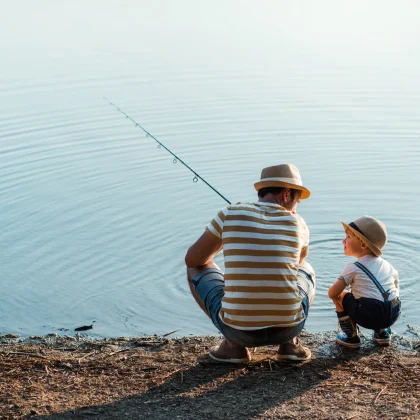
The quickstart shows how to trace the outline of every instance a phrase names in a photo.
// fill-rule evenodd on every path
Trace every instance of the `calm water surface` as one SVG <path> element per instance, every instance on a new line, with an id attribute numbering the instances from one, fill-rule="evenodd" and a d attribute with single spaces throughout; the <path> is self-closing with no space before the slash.
<path id="1" fill-rule="evenodd" d="M 0 331 L 27 335 L 66 331 L 97 321 L 91 335 L 112 336 L 163 333 L 180 328 L 179 335 L 216 333 L 189 294 L 183 259 L 186 251 L 225 202 L 202 182 L 192 183 L 193 175 L 173 158 L 101 98 L 108 97 L 178 155 L 233 202 L 257 199 L 253 186 L 262 167 L 284 162 L 296 164 L 313 196 L 297 208 L 311 229 L 310 261 L 318 273 L 318 293 L 306 326 L 311 331 L 333 329 L 337 324 L 334 308 L 325 293 L 349 259 L 342 254 L 342 221 L 350 221 L 366 213 L 382 219 L 388 226 L 389 242 L 383 255 L 400 271 L 403 314 L 395 329 L 404 333 L 408 324 L 419 325 L 420 283 L 418 273 L 420 246 L 420 51 L 418 47 L 420 8 L 415 2 L 354 2 L 345 9 L 332 1 L 311 2 L 265 1 L 161 1 L 55 2 L 46 0 L 39 2 L 22 1 L 7 5 L 0 26 L 2 65 L 0 69 L 0 253 L 1 280 Z"/>

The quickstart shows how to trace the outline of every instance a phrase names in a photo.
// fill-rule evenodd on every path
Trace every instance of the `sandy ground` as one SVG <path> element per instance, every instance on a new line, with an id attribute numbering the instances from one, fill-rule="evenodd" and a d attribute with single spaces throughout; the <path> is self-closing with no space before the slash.
<path id="1" fill-rule="evenodd" d="M 212 419 L 229 417 L 234 419 L 315 418 L 367 419 L 378 418 L 420 418 L 420 332 L 412 328 L 406 336 L 393 336 L 393 344 L 387 348 L 379 348 L 373 345 L 369 337 L 364 337 L 360 351 L 350 351 L 335 345 L 333 332 L 318 334 L 302 333 L 302 341 L 313 350 L 311 361 L 297 363 L 275 360 L 276 347 L 261 347 L 252 353 L 253 359 L 250 363 L 238 366 L 213 363 L 206 355 L 207 348 L 220 341 L 220 337 L 190 337 L 184 338 L 154 337 L 121 338 L 93 340 L 81 335 L 62 337 L 54 335 L 22 340 L 12 336 L 0 336 L 0 419 L 21 419 L 25 417 L 55 420 L 65 419 Z"/>

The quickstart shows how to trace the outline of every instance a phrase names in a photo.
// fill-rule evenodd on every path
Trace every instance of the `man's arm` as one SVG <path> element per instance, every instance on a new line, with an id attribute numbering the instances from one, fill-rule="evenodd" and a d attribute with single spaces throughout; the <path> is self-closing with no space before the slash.
<path id="1" fill-rule="evenodd" d="M 209 263 L 214 257 L 217 253 L 221 251 L 222 247 L 222 239 L 217 237 L 213 234 L 207 230 L 201 235 L 201 236 L 188 250 L 185 258 L 185 262 L 188 268 L 194 268 L 203 266 Z"/>
<path id="2" fill-rule="evenodd" d="M 302 248 L 300 254 L 300 259 L 299 264 L 302 264 L 303 260 L 304 261 L 308 254 L 309 250 L 309 246 L 306 246 Z"/>
<path id="3" fill-rule="evenodd" d="M 299 215 L 297 215 L 297 217 L 300 222 L 301 227 L 302 231 L 302 238 L 304 242 L 304 244 L 301 250 L 299 260 L 299 264 L 302 264 L 308 255 L 309 249 L 309 244 L 310 236 L 308 227 L 304 219 Z"/>

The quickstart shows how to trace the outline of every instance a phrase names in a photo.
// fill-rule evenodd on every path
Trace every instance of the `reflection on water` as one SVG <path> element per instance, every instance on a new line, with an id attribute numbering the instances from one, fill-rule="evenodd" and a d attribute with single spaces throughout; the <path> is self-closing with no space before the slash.
<path id="1" fill-rule="evenodd" d="M 153 6 L 146 2 L 111 2 L 96 19 L 86 19 L 79 9 L 46 1 L 43 12 L 26 2 L 33 19 L 20 15 L 22 32 L 3 49 L 4 65 L 0 71 L 0 111 L 1 274 L 2 282 L 0 332 L 39 334 L 95 323 L 92 333 L 101 336 L 164 333 L 180 328 L 183 335 L 216 332 L 189 295 L 183 260 L 186 250 L 225 202 L 202 182 L 194 183 L 192 173 L 179 164 L 173 165 L 171 156 L 101 98 L 107 96 L 185 161 L 232 202 L 256 199 L 253 185 L 264 166 L 285 162 L 296 163 L 313 195 L 298 208 L 311 230 L 310 261 L 317 271 L 318 293 L 306 326 L 311 331 L 336 328 L 335 310 L 327 297 L 327 290 L 349 259 L 342 254 L 342 220 L 350 221 L 366 213 L 386 222 L 390 239 L 383 255 L 400 271 L 404 314 L 396 326 L 401 333 L 408 324 L 418 324 L 415 312 L 420 292 L 416 268 L 420 249 L 419 206 L 420 122 L 417 111 L 420 105 L 420 57 L 415 48 L 419 8 L 414 2 L 410 8 L 385 6 L 375 1 L 360 15 L 361 2 L 354 3 L 352 13 L 359 22 L 359 34 L 353 39 L 354 27 L 342 17 L 334 3 L 327 1 L 316 10 L 307 2 L 298 7 L 287 2 L 213 2 L 206 4 L 182 0 L 175 5 L 167 0 Z M 402 23 L 391 32 L 385 25 L 394 15 Z M 19 13 L 15 5 L 9 5 L 9 16 Z M 5 22 L 0 33 L 5 38 L 9 23 Z M 70 37 L 66 27 L 77 27 Z"/>

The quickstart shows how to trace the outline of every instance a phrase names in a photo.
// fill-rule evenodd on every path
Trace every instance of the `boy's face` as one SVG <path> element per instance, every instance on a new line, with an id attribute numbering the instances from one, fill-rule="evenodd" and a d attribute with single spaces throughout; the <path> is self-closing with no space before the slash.
<path id="1" fill-rule="evenodd" d="M 342 242 L 344 246 L 344 254 L 347 256 L 354 256 L 358 258 L 363 255 L 364 255 L 365 251 L 365 247 L 362 246 L 362 242 L 348 229 L 346 229 L 345 233 L 345 237 L 343 241 Z"/>

